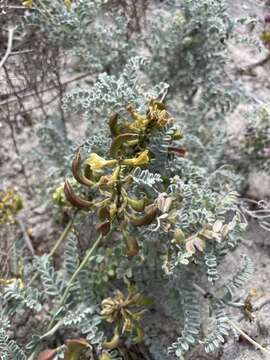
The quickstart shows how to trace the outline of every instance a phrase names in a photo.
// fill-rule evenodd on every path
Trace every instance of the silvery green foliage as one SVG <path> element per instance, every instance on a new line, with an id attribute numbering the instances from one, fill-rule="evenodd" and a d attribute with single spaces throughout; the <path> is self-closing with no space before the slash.
<path id="1" fill-rule="evenodd" d="M 48 298 L 49 298 L 53 297 L 55 302 L 59 301 L 61 298 L 63 291 L 64 285 L 62 280 L 60 279 L 59 274 L 57 274 L 52 266 L 51 267 L 50 261 L 48 255 L 43 255 L 43 256 L 35 258 L 35 262 L 34 266 L 36 270 L 40 277 L 43 289 L 44 295 Z"/>
<path id="2" fill-rule="evenodd" d="M 226 67 L 228 60 L 228 45 L 235 35 L 235 25 L 232 18 L 228 15 L 225 1 L 206 0 L 200 1 L 185 0 L 181 1 L 174 0 L 164 9 L 156 10 L 153 19 L 153 26 L 155 30 L 151 32 L 152 38 L 146 40 L 152 51 L 151 64 L 149 74 L 156 81 L 164 81 L 170 84 L 170 95 L 183 128 L 187 135 L 184 139 L 185 144 L 193 159 L 196 163 L 208 168 L 212 171 L 218 167 L 224 157 L 224 150 L 227 139 L 224 118 L 235 109 L 243 97 L 238 84 L 230 79 Z"/>
<path id="3" fill-rule="evenodd" d="M 24 352 L 14 340 L 9 337 L 8 333 L 10 330 L 11 325 L 7 317 L 1 311 L 0 318 L 0 359 L 3 360 L 26 360 L 26 356 Z"/>
<path id="4" fill-rule="evenodd" d="M 242 288 L 248 280 L 252 275 L 254 268 L 253 263 L 250 258 L 244 255 L 243 255 L 241 259 L 241 264 L 240 262 L 239 268 L 232 278 L 227 281 L 223 286 L 223 290 L 225 293 L 224 297 L 226 298 L 233 299 L 234 294 L 236 293 L 237 289 Z"/>
<path id="5" fill-rule="evenodd" d="M 201 163 L 211 171 L 217 168 L 222 161 L 226 139 L 226 132 L 224 126 L 224 118 L 240 102 L 240 93 L 236 85 L 232 85 L 225 68 L 227 61 L 228 43 L 233 36 L 234 23 L 227 13 L 224 1 L 208 0 L 197 2 L 188 0 L 182 1 L 170 1 L 153 8 L 145 14 L 150 25 L 137 37 L 128 38 L 128 42 L 118 37 L 118 32 L 127 38 L 127 26 L 123 14 L 115 17 L 115 7 L 105 1 L 88 1 L 80 0 L 73 3 L 69 12 L 57 2 L 44 4 L 56 9 L 52 12 L 51 21 L 37 13 L 33 13 L 33 19 L 45 25 L 49 21 L 53 36 L 62 46 L 75 52 L 82 52 L 78 69 L 83 70 L 83 62 L 90 73 L 105 72 L 98 75 L 98 80 L 94 86 L 74 89 L 64 97 L 63 106 L 64 110 L 82 111 L 91 131 L 100 123 L 100 110 L 104 117 L 107 112 L 123 111 L 130 102 L 139 109 L 141 94 L 156 96 L 156 89 L 147 93 L 142 89 L 138 88 L 134 75 L 142 65 L 148 82 L 162 84 L 161 94 L 169 86 L 162 82 L 170 83 L 170 97 L 177 103 L 174 110 L 186 133 L 190 135 L 185 137 L 185 145 L 196 163 Z M 134 54 L 140 52 L 142 48 L 149 64 L 146 68 L 145 61 Z M 120 76 L 116 73 L 127 64 Z M 89 26 L 89 31 L 85 31 L 85 21 Z M 108 109 L 101 108 L 105 102 Z M 106 17 L 105 25 L 101 20 Z M 108 63 L 113 64 L 113 69 Z M 111 29 L 112 23 L 115 29 Z M 118 19 L 123 19 L 117 23 Z"/>
<path id="6" fill-rule="evenodd" d="M 63 128 L 63 124 L 60 118 L 56 116 L 46 119 L 43 123 L 38 124 L 35 131 L 38 139 L 38 145 L 29 156 L 36 166 L 37 170 L 37 176 L 39 180 L 39 185 L 42 185 L 40 191 L 42 200 L 45 200 L 47 204 L 51 205 L 51 194 L 59 185 L 68 168 L 74 151 L 75 141 L 70 140 L 65 134 Z M 46 173 L 48 177 L 40 177 L 40 172 Z"/>
<path id="7" fill-rule="evenodd" d="M 73 266 L 69 258 L 73 250 L 74 263 L 78 257 L 77 242 L 75 237 L 72 233 L 68 240 L 65 253 L 66 269 L 57 270 L 53 268 L 47 255 L 36 258 L 32 267 L 32 272 L 28 268 L 24 281 L 30 281 L 34 275 L 39 280 L 37 285 L 20 288 L 18 283 L 6 286 L 3 290 L 2 302 L 3 316 L 8 316 L 13 315 L 20 309 L 30 309 L 42 316 L 48 317 L 47 305 L 50 304 L 50 312 L 56 310 L 66 284 L 70 279 Z M 93 344 L 99 347 L 104 339 L 104 333 L 98 328 L 101 322 L 101 318 L 97 310 L 96 304 L 93 300 L 91 282 L 82 280 L 85 275 L 82 272 L 74 284 L 70 291 L 66 307 L 60 307 L 55 319 L 58 322 L 52 334 L 57 331 L 66 329 L 79 331 Z M 5 330 L 1 321 L 0 348 L 6 347 L 7 354 L 22 356 L 24 354 L 13 340 L 9 340 L 7 334 L 7 328 L 10 324 L 6 322 Z M 32 340 L 26 345 L 26 352 L 28 356 L 44 338 L 40 332 L 32 335 Z M 26 357 L 14 357 L 14 359 L 26 359 Z M 43 323 L 47 324 L 50 318 Z M 2 359 L 11 359 L 9 357 Z"/>
<path id="8" fill-rule="evenodd" d="M 4 297 L 4 302 L 6 306 L 5 308 L 11 316 L 13 314 L 20 308 L 27 308 L 32 310 L 38 312 L 42 309 L 41 302 L 42 294 L 35 288 L 27 287 L 29 288 L 21 288 L 15 283 L 10 285 L 5 288 Z"/>
<path id="9" fill-rule="evenodd" d="M 103 116 L 113 115 L 116 111 L 121 113 L 126 112 L 126 108 L 130 103 L 140 109 L 145 103 L 145 96 L 142 88 L 137 81 L 140 68 L 146 67 L 147 61 L 141 57 L 132 57 L 119 75 L 109 75 L 105 73 L 99 75 L 97 82 L 92 87 L 82 88 L 76 88 L 65 96 L 63 100 L 63 109 L 71 111 L 78 112 L 78 111 L 87 113 L 90 121 L 94 123 L 100 120 L 97 116 L 97 112 L 102 111 Z"/>
<path id="10" fill-rule="evenodd" d="M 79 71 L 86 70 L 95 73 L 118 69 L 127 61 L 129 57 L 134 51 L 133 40 L 127 37 L 128 24 L 120 9 L 109 4 L 107 0 L 77 0 L 72 2 L 72 6 L 68 9 L 65 7 L 64 2 L 56 0 L 52 1 L 44 0 L 41 5 L 37 4 L 38 10 L 33 12 L 24 19 L 23 29 L 27 28 L 36 27 L 48 39 L 49 45 L 53 46 L 57 45 L 64 49 L 69 56 L 74 56 L 78 61 L 75 67 L 79 67 Z"/>
<path id="11" fill-rule="evenodd" d="M 6 331 L 1 328 L 0 329 L 0 359 L 3 360 L 26 360 L 27 358 L 24 352 L 14 340 L 12 340 L 7 336 Z"/>
<path id="12" fill-rule="evenodd" d="M 198 2 L 189 0 L 179 1 L 175 0 L 165 9 L 168 11 L 163 11 L 155 15 L 153 19 L 156 31 L 152 33 L 153 39 L 149 39 L 149 43 L 153 48 L 153 75 L 160 80 L 168 81 L 175 90 L 183 94 L 183 99 L 191 104 L 195 91 L 202 90 L 201 98 L 207 105 L 212 104 L 213 100 L 224 102 L 226 108 L 229 104 L 225 103 L 224 93 L 228 79 L 224 78 L 225 74 L 224 69 L 227 59 L 227 40 L 232 34 L 232 21 L 226 11 L 226 6 L 224 1 L 205 0 Z"/>
<path id="13" fill-rule="evenodd" d="M 206 0 L 200 1 L 183 0 L 180 4 L 174 0 L 155 19 L 153 36 L 149 46 L 154 56 L 148 61 L 139 56 L 131 57 L 120 74 L 101 73 L 93 87 L 76 88 L 63 98 L 63 109 L 79 113 L 83 111 L 89 127 L 92 131 L 92 139 L 81 140 L 82 150 L 86 153 L 93 151 L 104 156 L 108 145 L 108 135 L 100 129 L 112 114 L 118 113 L 123 117 L 128 116 L 126 109 L 130 103 L 138 111 L 143 113 L 147 107 L 147 95 L 163 100 L 169 86 L 164 81 L 172 84 L 172 95 L 181 94 L 181 104 L 171 110 L 183 126 L 184 137 L 177 144 L 181 149 L 187 147 L 192 155 L 186 159 L 176 156 L 168 156 L 167 144 L 174 130 L 170 125 L 154 136 L 149 147 L 155 158 L 149 170 L 135 169 L 129 195 L 139 196 L 146 194 L 158 204 L 160 215 L 151 226 L 138 229 L 131 226 L 129 230 L 138 240 L 141 256 L 130 259 L 124 256 L 124 243 L 112 238 L 93 255 L 89 264 L 81 271 L 71 287 L 65 304 L 58 306 L 66 286 L 77 268 L 80 260 L 78 241 L 74 234 L 66 241 L 63 267 L 55 269 L 46 255 L 37 259 L 32 271 L 38 270 L 36 288 L 28 287 L 21 289 L 16 284 L 5 289 L 3 300 L 5 313 L 15 312 L 18 307 L 29 307 L 44 316 L 46 325 L 50 323 L 53 312 L 56 325 L 50 337 L 59 331 L 71 330 L 82 334 L 100 352 L 105 338 L 97 304 L 102 296 L 111 294 L 111 283 L 118 287 L 128 279 L 135 281 L 141 291 L 152 295 L 160 307 L 168 311 L 178 326 L 178 337 L 169 348 L 169 352 L 181 359 L 187 351 L 199 342 L 203 343 L 207 352 L 216 350 L 230 333 L 227 311 L 233 296 L 231 292 L 240 287 L 251 273 L 249 261 L 244 261 L 244 265 L 222 290 L 224 294 L 220 296 L 216 288 L 216 280 L 223 277 L 219 269 L 224 261 L 226 254 L 238 245 L 243 227 L 241 214 L 237 206 L 236 194 L 227 187 L 228 181 L 214 181 L 221 172 L 215 171 L 223 149 L 223 141 L 219 149 L 216 144 L 224 135 L 219 122 L 235 105 L 229 82 L 224 72 L 227 44 L 231 25 L 226 13 L 223 1 Z M 99 28 L 94 19 L 102 8 L 100 2 L 80 0 L 74 3 L 70 12 L 57 8 L 57 2 L 44 2 L 55 9 L 51 20 L 44 19 L 44 29 L 59 42 L 62 37 L 68 50 L 71 46 L 74 53 L 81 55 L 92 70 L 107 70 L 106 66 L 118 59 L 119 53 L 107 58 L 112 34 L 111 27 Z M 62 172 L 66 166 L 65 159 L 72 145 L 49 128 L 42 134 L 52 139 L 53 151 L 49 156 L 59 156 L 59 168 Z M 201 308 L 207 306 L 216 325 L 204 339 L 201 333 Z M 159 84 L 148 91 L 138 81 L 139 70 L 147 65 L 145 72 Z M 47 339 L 44 334 L 35 335 L 27 348 L 32 349 Z M 212 229 L 216 221 L 227 225 L 227 233 L 221 236 Z M 189 251 L 186 244 L 203 236 L 203 246 L 194 248 L 194 252 Z M 92 32 L 81 34 L 83 21 L 90 21 L 89 26 L 96 29 Z M 186 236 L 183 241 L 174 241 L 174 230 L 182 230 Z M 175 208 L 164 206 L 163 200 L 169 199 L 177 200 L 179 206 Z M 207 285 L 203 298 L 197 290 L 196 283 Z M 166 216 L 174 217 L 173 229 L 166 227 Z M 103 39 L 106 49 L 99 49 Z M 32 19 L 40 21 L 37 13 Z M 110 250 L 110 256 L 106 256 L 106 250 Z M 32 278 L 29 272 L 26 281 Z M 49 302 L 50 314 L 46 311 Z M 37 291 L 44 292 L 40 297 Z"/>
<path id="14" fill-rule="evenodd" d="M 270 114 L 268 106 L 258 106 L 256 110 L 252 113 L 246 113 L 247 121 L 245 130 L 244 135 L 237 144 L 238 149 L 237 149 L 239 157 L 237 160 L 242 163 L 240 165 L 243 171 L 247 171 L 258 170 L 268 174 L 270 167 Z"/>

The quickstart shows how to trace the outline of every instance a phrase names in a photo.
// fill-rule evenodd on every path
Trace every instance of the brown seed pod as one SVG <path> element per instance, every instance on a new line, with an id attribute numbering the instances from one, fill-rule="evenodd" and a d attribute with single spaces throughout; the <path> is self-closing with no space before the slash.
<path id="1" fill-rule="evenodd" d="M 106 206 L 104 206 L 98 209 L 98 214 L 99 220 L 103 222 L 107 220 L 110 220 L 111 218 L 110 211 L 108 207 Z"/>
<path id="2" fill-rule="evenodd" d="M 111 226 L 110 221 L 108 221 L 108 220 L 104 222 L 96 225 L 96 230 L 102 234 L 104 236 L 108 234 L 110 230 Z"/>
<path id="3" fill-rule="evenodd" d="M 136 238 L 133 236 L 129 234 L 128 233 L 125 237 L 126 247 L 125 253 L 129 259 L 130 259 L 138 254 L 139 250 L 139 246 Z"/>
<path id="4" fill-rule="evenodd" d="M 151 224 L 156 218 L 158 210 L 156 206 L 154 206 L 146 212 L 144 216 L 140 217 L 132 217 L 131 219 L 131 223 L 135 226 L 146 226 Z"/>
<path id="5" fill-rule="evenodd" d="M 81 184 L 88 186 L 93 186 L 94 183 L 83 175 L 81 171 L 81 158 L 80 153 L 78 150 L 72 162 L 72 173 L 75 179 Z"/>
<path id="6" fill-rule="evenodd" d="M 117 122 L 118 122 L 118 114 L 114 114 L 113 117 L 112 115 L 109 121 L 109 125 L 111 133 L 114 137 L 118 136 L 120 132 L 120 130 L 119 130 Z"/>
<path id="7" fill-rule="evenodd" d="M 89 201 L 82 199 L 75 194 L 68 180 L 66 180 L 64 186 L 64 191 L 67 201 L 73 206 L 83 210 L 89 210 L 93 207 L 93 203 Z"/>
<path id="8" fill-rule="evenodd" d="M 141 199 L 131 198 L 127 198 L 127 202 L 131 207 L 134 210 L 138 212 L 140 212 L 144 211 L 146 205 L 146 201 L 145 197 Z"/>
<path id="9" fill-rule="evenodd" d="M 112 349 L 116 348 L 119 344 L 120 340 L 120 337 L 118 333 L 116 332 L 110 341 L 107 341 L 103 342 L 102 347 L 105 349 Z"/>

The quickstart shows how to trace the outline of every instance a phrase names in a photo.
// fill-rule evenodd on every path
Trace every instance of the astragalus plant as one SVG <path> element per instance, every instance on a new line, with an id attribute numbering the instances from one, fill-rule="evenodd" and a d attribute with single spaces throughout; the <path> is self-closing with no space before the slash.
<path id="1" fill-rule="evenodd" d="M 160 27 L 149 43 L 145 42 L 146 33 L 142 30 L 141 37 L 133 34 L 122 43 L 121 38 L 128 34 L 120 27 L 116 32 L 111 26 L 120 18 L 110 11 L 110 1 L 33 1 L 24 2 L 35 11 L 26 21 L 48 34 L 49 40 L 61 45 L 64 50 L 73 52 L 80 59 L 75 65 L 97 78 L 93 86 L 77 86 L 63 97 L 63 111 L 70 111 L 75 120 L 86 122 L 86 136 L 82 135 L 68 167 L 64 169 L 72 146 L 67 140 L 64 146 L 52 135 L 52 155 L 64 157 L 62 163 L 57 158 L 59 174 L 67 173 L 66 180 L 61 178 L 53 194 L 53 202 L 70 215 L 70 222 L 49 253 L 34 257 L 33 261 L 23 260 L 20 273 L 12 279 L 2 279 L 0 348 L 2 359 L 61 359 L 74 360 L 82 358 L 99 360 L 122 359 L 181 359 L 195 346 L 202 346 L 207 353 L 217 351 L 227 339 L 238 332 L 247 338 L 234 318 L 237 309 L 248 318 L 253 318 L 249 295 L 242 301 L 237 296 L 237 290 L 245 284 L 253 270 L 251 261 L 244 254 L 238 269 L 234 269 L 229 280 L 225 269 L 228 256 L 240 243 L 246 224 L 238 205 L 237 194 L 219 166 L 223 149 L 218 139 L 226 140 L 223 121 L 236 105 L 235 90 L 225 72 L 227 44 L 233 25 L 227 15 L 222 1 L 168 1 L 164 3 L 164 11 L 153 22 L 153 28 Z M 16 325 L 18 321 L 32 328 L 27 333 L 27 344 L 16 341 Z M 160 342 L 160 322 L 168 323 L 172 330 L 167 332 L 166 341 Z M 97 14 L 104 15 L 103 11 L 111 15 L 104 27 L 97 23 Z M 52 185 L 45 156 L 39 167 L 47 167 L 47 182 Z M 139 56 L 132 57 L 142 46 L 146 53 L 147 60 Z M 54 256 L 61 247 L 61 262 L 54 262 Z M 24 323 L 20 317 L 29 314 Z M 256 344 L 264 353 L 268 351 Z M 146 68 L 138 75 L 140 67 Z M 128 29 L 124 20 L 121 25 Z"/>
<path id="2" fill-rule="evenodd" d="M 181 143 L 184 135 L 162 101 L 149 96 L 138 111 L 131 102 L 124 113 L 114 111 L 104 124 L 108 147 L 98 144 L 96 133 L 93 149 L 78 147 L 71 164 L 73 178 L 66 180 L 62 188 L 58 188 L 54 200 L 61 206 L 67 207 L 78 219 L 71 228 L 64 247 L 63 262 L 60 269 L 55 269 L 51 263 L 54 252 L 35 258 L 31 266 L 26 265 L 21 278 L 6 283 L 2 299 L 3 325 L 8 314 L 11 319 L 17 318 L 20 309 L 31 308 L 32 322 L 37 324 L 37 332 L 24 350 L 14 345 L 3 330 L 2 348 L 17 359 L 54 358 L 79 359 L 82 350 L 98 359 L 128 359 L 136 353 L 136 359 L 146 358 L 145 350 L 154 357 L 160 351 L 164 359 L 175 355 L 180 359 L 196 344 L 202 344 L 208 353 L 219 348 L 238 327 L 230 313 L 230 307 L 238 307 L 247 315 L 246 307 L 235 301 L 234 292 L 243 285 L 252 271 L 251 261 L 244 255 L 240 265 L 231 279 L 223 280 L 223 273 L 218 270 L 219 266 L 226 261 L 226 255 L 238 245 L 244 225 L 237 204 L 235 191 L 227 188 L 216 190 L 211 184 L 212 178 L 204 175 L 204 171 L 189 160 Z M 167 348 L 160 349 L 154 329 L 148 325 L 155 322 L 155 313 L 165 313 L 178 328 L 178 338 L 172 339 Z M 96 239 L 91 234 L 86 251 L 80 252 L 77 234 L 80 228 L 80 219 L 90 216 L 93 221 Z M 202 330 L 202 322 L 210 327 L 206 332 Z M 38 325 L 38 319 L 42 319 L 42 327 Z M 209 319 L 204 319 L 207 312 Z"/>

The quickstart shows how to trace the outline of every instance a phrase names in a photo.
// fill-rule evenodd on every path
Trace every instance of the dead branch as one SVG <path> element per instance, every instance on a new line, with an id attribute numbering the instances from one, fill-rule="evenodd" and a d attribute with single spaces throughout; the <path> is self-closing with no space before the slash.
<path id="1" fill-rule="evenodd" d="M 14 33 L 16 29 L 17 28 L 12 28 L 8 29 L 8 42 L 6 52 L 4 56 L 0 62 L 0 69 L 1 69 L 8 58 L 12 50 L 13 39 Z"/>
<path id="2" fill-rule="evenodd" d="M 80 80 L 89 76 L 93 74 L 89 73 L 86 73 L 79 76 L 73 78 L 64 82 L 62 82 L 62 86 L 65 86 L 73 82 Z M 8 105 L 9 103 L 16 102 L 18 98 L 14 97 L 1 102 L 0 101 L 0 106 Z M 28 97 L 35 95 L 35 91 L 29 91 L 22 95 L 21 100 Z M 41 93 L 51 91 L 57 88 L 57 86 L 55 85 L 44 89 L 39 92 Z"/>

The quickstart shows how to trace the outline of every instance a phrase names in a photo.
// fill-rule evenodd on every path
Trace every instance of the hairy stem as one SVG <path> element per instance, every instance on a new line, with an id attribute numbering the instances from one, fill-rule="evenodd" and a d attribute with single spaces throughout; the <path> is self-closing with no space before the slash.
<path id="1" fill-rule="evenodd" d="M 228 318 L 228 323 L 242 336 L 253 345 L 258 349 L 264 354 L 268 356 L 269 358 L 270 354 L 270 351 L 269 351 L 259 344 L 254 340 L 250 337 L 243 331 L 241 329 L 238 325 L 229 319 Z"/>
<path id="2" fill-rule="evenodd" d="M 84 258 L 72 276 L 68 283 L 61 299 L 60 300 L 59 308 L 56 311 L 47 329 L 47 332 L 41 336 L 41 340 L 51 335 L 56 331 L 58 330 L 62 323 L 62 319 L 53 327 L 54 322 L 59 310 L 64 304 L 75 279 L 76 279 L 82 269 L 86 266 L 89 261 L 90 258 L 94 252 L 100 244 L 103 238 L 104 237 L 101 233 L 91 248 L 87 251 L 85 256 Z M 32 360 L 36 358 L 35 357 L 38 351 L 40 346 L 38 344 L 28 360 Z"/>
<path id="3" fill-rule="evenodd" d="M 75 280 L 81 271 L 87 264 L 88 263 L 90 258 L 103 239 L 103 235 L 101 233 L 91 248 L 87 251 L 85 256 L 84 258 L 76 270 L 73 274 L 69 281 L 61 298 L 59 303 L 59 307 L 60 308 L 64 305 L 67 298 L 69 294 L 70 290 L 73 285 Z M 55 318 L 59 310 L 60 309 L 58 309 L 55 313 L 49 325 L 48 330 L 49 331 L 55 320 Z"/>
<path id="4" fill-rule="evenodd" d="M 58 249 L 59 247 L 62 243 L 67 237 L 71 230 L 73 226 L 74 220 L 77 212 L 75 212 L 71 219 L 68 223 L 64 230 L 60 236 L 51 250 L 49 254 L 49 257 L 52 257 Z"/>
<path id="5" fill-rule="evenodd" d="M 76 211 L 70 220 L 62 233 L 56 242 L 54 246 L 50 252 L 48 256 L 49 256 L 49 258 L 53 256 L 59 247 L 62 243 L 67 237 L 71 230 L 73 226 L 74 220 L 77 213 L 77 211 Z M 28 286 L 31 286 L 33 282 L 34 282 L 38 275 L 38 272 L 36 272 L 29 281 Z"/>
<path id="6" fill-rule="evenodd" d="M 91 248 L 87 251 L 85 256 L 81 263 L 77 269 L 72 276 L 66 287 L 65 291 L 60 301 L 60 305 L 62 306 L 64 304 L 69 292 L 71 287 L 72 287 L 74 281 L 77 277 L 82 269 L 86 266 L 90 258 L 100 243 L 103 238 L 102 234 L 101 233 Z"/>

